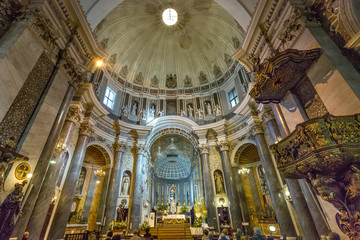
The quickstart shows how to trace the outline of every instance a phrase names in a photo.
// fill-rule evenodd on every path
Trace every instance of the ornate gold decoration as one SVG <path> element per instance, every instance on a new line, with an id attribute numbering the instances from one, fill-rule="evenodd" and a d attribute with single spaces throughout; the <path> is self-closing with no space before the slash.
<path id="1" fill-rule="evenodd" d="M 113 145 L 116 153 L 117 152 L 124 152 L 126 150 L 127 146 L 125 142 L 118 142 L 120 143 L 114 143 Z"/>
<path id="2" fill-rule="evenodd" d="M 177 78 L 176 74 L 172 75 L 173 74 L 170 74 L 166 76 L 166 87 L 169 88 L 176 88 L 177 86 Z"/>
<path id="3" fill-rule="evenodd" d="M 360 129 L 360 114 L 348 116 L 333 116 L 329 114 L 322 117 L 312 119 L 298 125 L 294 132 L 277 144 L 271 147 L 278 165 L 278 169 L 283 176 L 287 178 L 304 178 L 311 183 L 320 197 L 334 205 L 341 212 L 336 214 L 336 220 L 341 230 L 352 240 L 360 238 Z"/>
<path id="4" fill-rule="evenodd" d="M 320 55 L 320 49 L 316 49 L 300 51 L 292 48 L 280 53 L 269 59 L 265 59 L 261 65 L 259 57 L 254 57 L 252 60 L 258 81 L 250 92 L 250 96 L 255 99 L 259 103 L 268 103 L 270 102 L 279 103 L 286 93 L 291 89 L 306 76 L 306 71 L 314 61 L 318 59 Z"/>
<path id="5" fill-rule="evenodd" d="M 93 127 L 88 123 L 84 123 L 80 126 L 79 131 L 79 135 L 84 135 L 89 137 L 94 131 Z"/>
<path id="6" fill-rule="evenodd" d="M 70 106 L 68 110 L 66 120 L 76 123 L 81 121 L 82 117 L 82 112 L 80 108 L 78 107 L 80 106 Z"/>
<path id="7" fill-rule="evenodd" d="M 28 174 L 31 172 L 31 168 L 29 164 L 24 162 L 25 163 L 21 163 L 16 167 L 15 172 L 15 176 L 18 180 L 22 180 L 26 179 Z"/>
<path id="8" fill-rule="evenodd" d="M 207 144 L 201 144 L 203 145 L 199 145 L 198 148 L 201 154 L 209 154 L 209 148 Z"/>

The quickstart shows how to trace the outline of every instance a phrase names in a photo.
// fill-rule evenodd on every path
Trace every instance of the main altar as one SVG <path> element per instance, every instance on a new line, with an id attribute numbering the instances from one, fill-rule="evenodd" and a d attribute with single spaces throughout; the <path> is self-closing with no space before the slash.
<path id="1" fill-rule="evenodd" d="M 170 215 L 166 215 L 162 216 L 163 222 L 165 224 L 181 224 L 185 223 L 187 218 L 186 215 L 182 214 L 176 215 L 172 214 Z"/>

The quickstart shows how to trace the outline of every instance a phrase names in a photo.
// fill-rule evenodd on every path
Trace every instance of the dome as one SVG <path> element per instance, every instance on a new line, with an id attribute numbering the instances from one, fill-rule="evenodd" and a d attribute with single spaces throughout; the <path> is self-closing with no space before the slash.
<path id="1" fill-rule="evenodd" d="M 166 160 L 161 162 L 161 163 L 156 164 L 155 171 L 156 176 L 163 179 L 172 179 L 170 180 L 182 179 L 187 178 L 190 174 L 190 164 L 187 165 L 182 162 L 177 158 L 167 158 Z"/>
<path id="2" fill-rule="evenodd" d="M 125 0 L 110 11 L 94 30 L 99 44 L 108 54 L 106 61 L 108 65 L 108 70 L 122 77 L 122 79 L 142 87 L 176 89 L 200 86 L 215 82 L 227 73 L 233 61 L 230 56 L 239 48 L 244 36 L 244 30 L 228 12 L 215 2 L 211 0 L 191 0 L 183 1 Z M 162 17 L 165 10 L 171 8 L 177 12 L 177 22 L 170 26 L 165 24 Z"/>

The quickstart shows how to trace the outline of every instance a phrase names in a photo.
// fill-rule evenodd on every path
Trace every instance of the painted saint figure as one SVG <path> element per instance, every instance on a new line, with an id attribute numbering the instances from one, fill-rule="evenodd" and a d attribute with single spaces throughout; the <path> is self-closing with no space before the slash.
<path id="1" fill-rule="evenodd" d="M 128 174 L 124 174 L 126 175 L 123 178 L 122 189 L 121 194 L 124 195 L 128 195 L 129 193 L 130 182 L 130 178 L 129 178 Z"/>

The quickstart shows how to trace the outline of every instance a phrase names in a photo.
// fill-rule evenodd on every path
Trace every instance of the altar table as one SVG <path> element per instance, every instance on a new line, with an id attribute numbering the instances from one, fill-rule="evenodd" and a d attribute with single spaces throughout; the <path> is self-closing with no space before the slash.
<path id="1" fill-rule="evenodd" d="M 182 214 L 180 215 L 171 215 L 163 216 L 164 225 L 165 224 L 180 224 L 185 223 L 186 217 L 186 216 Z"/>

